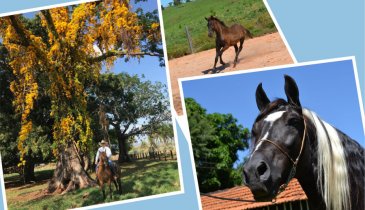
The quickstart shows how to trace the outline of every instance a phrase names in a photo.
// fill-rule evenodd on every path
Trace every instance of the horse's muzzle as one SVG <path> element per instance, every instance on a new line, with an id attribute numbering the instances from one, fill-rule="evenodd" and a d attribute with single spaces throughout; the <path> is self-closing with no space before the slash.
<path id="1" fill-rule="evenodd" d="M 255 200 L 263 200 L 261 201 L 269 200 L 272 198 L 271 185 L 271 172 L 269 164 L 267 164 L 264 160 L 260 159 L 260 160 L 255 159 L 257 160 L 252 160 L 247 162 L 244 167 L 243 172 L 243 180 L 245 185 L 249 187 L 254 196 Z"/>

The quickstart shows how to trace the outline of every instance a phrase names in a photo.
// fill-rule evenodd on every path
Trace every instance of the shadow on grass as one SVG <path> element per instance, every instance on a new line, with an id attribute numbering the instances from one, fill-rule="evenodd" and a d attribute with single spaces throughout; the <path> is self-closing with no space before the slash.
<path id="1" fill-rule="evenodd" d="M 96 190 L 91 191 L 87 197 L 88 198 L 84 200 L 82 204 L 82 206 L 87 206 L 97 204 L 103 203 L 105 202 L 103 198 L 102 191 L 98 189 Z M 105 194 L 108 196 L 108 193 Z"/>
<path id="2" fill-rule="evenodd" d="M 35 181 L 25 185 L 20 175 L 18 174 L 14 174 L 13 176 L 5 177 L 4 178 L 5 188 L 8 189 L 17 187 L 21 187 L 20 190 L 22 189 L 31 187 L 44 184 L 46 182 L 52 177 L 54 169 L 48 169 L 50 170 L 36 171 L 35 172 Z"/>

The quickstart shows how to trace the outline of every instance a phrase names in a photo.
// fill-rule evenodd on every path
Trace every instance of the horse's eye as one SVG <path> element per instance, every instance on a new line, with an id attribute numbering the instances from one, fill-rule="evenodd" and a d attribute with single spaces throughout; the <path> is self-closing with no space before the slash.
<path id="1" fill-rule="evenodd" d="M 296 127 L 297 126 L 298 126 L 300 121 L 299 120 L 298 118 L 290 118 L 288 121 L 287 125 Z"/>

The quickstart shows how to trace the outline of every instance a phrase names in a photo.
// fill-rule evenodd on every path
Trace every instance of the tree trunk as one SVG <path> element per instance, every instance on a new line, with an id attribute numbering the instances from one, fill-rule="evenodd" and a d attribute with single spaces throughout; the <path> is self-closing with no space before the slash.
<path id="1" fill-rule="evenodd" d="M 33 181 L 35 181 L 34 167 L 34 165 L 35 167 L 34 162 L 31 158 L 27 158 L 24 168 L 23 176 L 24 178 L 24 183 L 29 183 Z"/>
<path id="2" fill-rule="evenodd" d="M 119 152 L 118 161 L 119 163 L 126 162 L 131 162 L 131 160 L 128 154 L 127 148 L 128 148 L 127 142 L 128 138 L 127 136 L 122 134 L 121 129 L 119 125 L 115 125 L 117 126 L 114 126 L 116 134 L 118 141 Z"/>
<path id="3" fill-rule="evenodd" d="M 62 151 L 59 155 L 59 159 L 56 166 L 53 176 L 48 186 L 48 192 L 53 193 L 65 193 L 75 189 L 84 188 L 92 186 L 95 186 L 95 183 L 90 177 L 84 169 L 81 163 L 79 154 L 77 152 L 73 144 L 69 143 Z"/>
<path id="4" fill-rule="evenodd" d="M 93 168 L 89 166 L 91 166 L 91 160 L 89 156 L 90 155 L 85 155 L 82 157 L 83 161 L 83 167 L 86 172 L 90 170 L 89 169 Z"/>
<path id="5" fill-rule="evenodd" d="M 121 135 L 121 138 L 118 137 L 119 154 L 118 161 L 119 163 L 126 162 L 131 162 L 131 160 L 128 154 L 127 147 L 128 149 L 127 140 L 128 138 L 125 136 Z"/>

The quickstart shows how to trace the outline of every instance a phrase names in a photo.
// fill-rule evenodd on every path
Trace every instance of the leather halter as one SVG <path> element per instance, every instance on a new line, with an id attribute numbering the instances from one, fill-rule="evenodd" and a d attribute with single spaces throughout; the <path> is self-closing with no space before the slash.
<path id="1" fill-rule="evenodd" d="M 306 136 L 307 128 L 306 124 L 305 119 L 303 119 L 304 125 L 304 129 L 303 136 L 302 138 L 300 151 L 295 161 L 292 158 L 279 144 L 274 142 L 274 141 L 267 139 L 262 139 L 257 143 L 263 142 L 267 142 L 273 145 L 278 149 L 284 154 L 288 157 L 288 158 L 293 164 L 293 165 L 288 178 L 286 182 L 282 185 L 280 186 L 278 191 L 273 201 L 274 203 L 276 198 L 281 192 L 283 192 L 293 177 L 295 176 L 296 172 L 296 168 L 297 166 L 301 155 L 304 147 L 305 138 Z"/>

